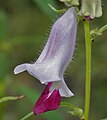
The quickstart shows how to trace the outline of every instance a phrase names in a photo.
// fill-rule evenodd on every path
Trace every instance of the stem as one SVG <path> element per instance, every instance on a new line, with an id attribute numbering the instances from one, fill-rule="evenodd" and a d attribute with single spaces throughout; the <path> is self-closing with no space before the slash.
<path id="1" fill-rule="evenodd" d="M 13 96 L 9 96 L 1 98 L 0 99 L 0 103 L 6 102 L 9 101 L 19 100 L 24 98 L 26 96 L 23 95 L 21 96 L 15 96 L 15 97 Z"/>
<path id="2" fill-rule="evenodd" d="M 86 76 L 85 91 L 85 109 L 84 107 L 85 111 L 84 116 L 85 120 L 89 120 L 89 116 L 90 104 L 90 96 L 91 82 L 91 46 L 90 31 L 90 27 L 89 22 L 87 19 L 84 23 L 85 38 L 86 53 Z"/>
<path id="3" fill-rule="evenodd" d="M 69 103 L 63 102 L 61 102 L 60 106 L 62 106 L 70 108 L 73 110 L 77 109 L 77 107 Z"/>
<path id="4" fill-rule="evenodd" d="M 105 25 L 101 28 L 100 28 L 99 32 L 101 32 L 101 33 L 105 31 L 106 29 L 107 31 L 107 25 Z"/>
<path id="5" fill-rule="evenodd" d="M 33 112 L 28 113 L 27 115 L 20 119 L 21 120 L 25 120 L 32 116 L 33 114 Z"/>
<path id="6" fill-rule="evenodd" d="M 75 116 L 81 119 L 82 120 L 83 120 L 83 110 L 80 108 L 73 105 L 69 103 L 63 102 L 61 102 L 60 106 L 65 107 L 71 108 L 72 109 L 68 112 L 71 114 L 74 116 Z"/>

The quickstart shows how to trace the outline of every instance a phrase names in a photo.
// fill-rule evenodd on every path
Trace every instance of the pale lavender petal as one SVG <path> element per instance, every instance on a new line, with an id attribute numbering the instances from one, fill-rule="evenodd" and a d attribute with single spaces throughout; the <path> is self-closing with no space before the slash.
<path id="1" fill-rule="evenodd" d="M 17 74 L 22 72 L 26 70 L 27 70 L 26 67 L 26 66 L 30 65 L 26 63 L 25 64 L 17 65 L 19 66 L 15 67 L 14 72 L 14 74 Z"/>
<path id="2" fill-rule="evenodd" d="M 62 81 L 58 81 L 60 82 L 59 85 L 59 91 L 61 96 L 64 97 L 70 97 L 75 95 L 70 91 L 65 82 L 63 78 L 62 77 Z"/>
<path id="3" fill-rule="evenodd" d="M 64 78 L 61 79 L 63 80 L 54 82 L 52 84 L 51 90 L 56 89 L 58 89 L 60 93 L 61 96 L 64 97 L 70 97 L 75 95 L 69 90 L 69 89 L 66 84 L 64 80 Z"/>

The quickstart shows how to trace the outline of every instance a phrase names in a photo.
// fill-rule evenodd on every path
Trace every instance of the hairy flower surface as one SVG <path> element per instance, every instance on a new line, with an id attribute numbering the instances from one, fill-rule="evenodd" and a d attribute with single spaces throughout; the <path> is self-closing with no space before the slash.
<path id="1" fill-rule="evenodd" d="M 19 65 L 14 69 L 14 73 L 17 74 L 26 70 L 32 75 L 39 80 L 42 84 L 46 84 L 47 85 L 44 91 L 36 103 L 33 111 L 35 115 L 36 114 L 39 114 L 50 110 L 54 110 L 57 109 L 60 103 L 61 99 L 61 97 L 68 97 L 73 96 L 73 94 L 69 89 L 66 84 L 64 80 L 63 75 L 67 67 L 71 61 L 75 47 L 76 38 L 77 26 L 77 22 L 75 14 L 75 8 L 72 7 L 63 15 L 55 22 L 51 30 L 50 35 L 46 44 L 42 52 L 37 60 L 34 64 L 31 64 L 27 63 Z M 55 100 L 56 98 L 56 102 Z"/>

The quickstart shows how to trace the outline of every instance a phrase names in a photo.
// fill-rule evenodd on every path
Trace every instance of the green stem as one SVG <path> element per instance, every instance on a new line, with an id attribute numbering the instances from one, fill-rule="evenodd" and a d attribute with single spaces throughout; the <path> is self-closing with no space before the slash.
<path id="1" fill-rule="evenodd" d="M 86 53 L 86 76 L 85 91 L 85 111 L 84 116 L 85 120 L 89 120 L 89 116 L 90 104 L 90 96 L 91 82 L 91 46 L 90 31 L 90 27 L 89 22 L 87 19 L 84 23 L 85 38 Z"/>
<path id="2" fill-rule="evenodd" d="M 9 96 L 1 98 L 0 99 L 0 103 L 6 102 L 9 101 L 19 100 L 24 98 L 26 96 L 23 95 L 21 96 L 15 96 L 15 97 L 13 96 Z"/>
<path id="3" fill-rule="evenodd" d="M 101 33 L 105 31 L 106 29 L 107 31 L 107 25 L 105 25 L 101 28 L 100 28 L 99 32 Z"/>
<path id="4" fill-rule="evenodd" d="M 33 112 L 31 112 L 29 113 L 19 120 L 25 120 L 29 118 L 33 115 L 34 115 Z"/>

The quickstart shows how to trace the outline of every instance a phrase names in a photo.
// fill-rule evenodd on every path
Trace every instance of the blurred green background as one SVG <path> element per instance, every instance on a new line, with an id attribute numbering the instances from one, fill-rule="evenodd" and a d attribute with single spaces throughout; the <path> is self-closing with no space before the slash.
<path id="1" fill-rule="evenodd" d="M 49 8 L 47 4 L 49 3 L 59 9 L 65 6 L 57 0 L 0 0 L 0 98 L 6 96 L 10 96 L 25 95 L 26 97 L 25 99 L 18 101 L 4 103 L 0 104 L 0 120 L 18 120 L 22 117 L 28 113 L 32 111 L 35 102 L 45 86 L 40 84 L 34 77 L 30 76 L 27 72 L 17 75 L 13 75 L 13 70 L 16 65 L 27 62 L 34 62 L 38 57 L 46 41 L 49 34 L 50 28 L 52 25 L 53 21 L 57 18 L 57 14 L 56 14 Z M 104 32 L 103 36 L 96 39 L 92 44 L 92 74 L 91 105 L 91 109 L 90 120 L 99 120 L 103 118 L 107 117 L 107 38 L 107 32 Z M 62 101 L 67 101 L 84 109 L 84 93 L 85 71 L 85 53 L 83 24 L 81 22 L 78 26 L 77 42 L 73 61 L 67 70 L 65 76 L 66 83 L 73 92 L 75 96 L 71 98 L 63 98 Z M 68 109 L 60 107 L 58 110 L 51 112 L 46 113 L 37 117 L 32 117 L 28 119 L 30 120 L 79 120 L 67 113 Z M 106 15 L 107 7 L 107 0 L 102 0 L 103 8 L 103 15 L 101 18 L 93 20 L 91 23 L 91 28 L 100 27 L 107 23 L 107 13 Z"/>

